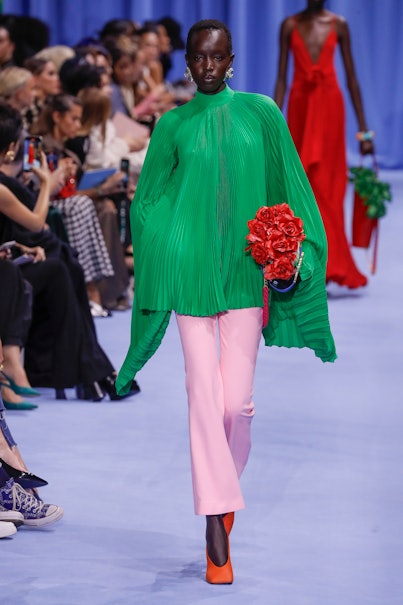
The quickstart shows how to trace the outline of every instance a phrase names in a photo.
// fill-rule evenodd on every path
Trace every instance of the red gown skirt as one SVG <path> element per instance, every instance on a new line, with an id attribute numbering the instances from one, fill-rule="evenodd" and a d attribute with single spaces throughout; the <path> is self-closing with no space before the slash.
<path id="1" fill-rule="evenodd" d="M 287 118 L 290 131 L 311 185 L 323 220 L 328 242 L 328 259 L 326 275 L 327 282 L 332 281 L 351 288 L 363 287 L 367 282 L 367 278 L 356 267 L 345 232 L 344 201 L 347 184 L 347 170 L 345 140 L 345 116 L 344 103 L 334 67 L 334 54 L 337 43 L 337 33 L 332 29 L 323 46 L 318 62 L 314 64 L 298 30 L 293 28 L 290 44 L 294 59 L 294 75 L 289 97 Z"/>

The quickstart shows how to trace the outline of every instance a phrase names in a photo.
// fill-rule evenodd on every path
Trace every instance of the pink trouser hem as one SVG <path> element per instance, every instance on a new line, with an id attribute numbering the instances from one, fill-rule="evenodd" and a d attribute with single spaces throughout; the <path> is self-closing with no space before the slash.
<path id="1" fill-rule="evenodd" d="M 217 503 L 217 501 L 211 501 L 195 502 L 195 515 L 215 515 L 224 514 L 228 512 L 233 512 L 241 510 L 245 508 L 245 505 L 243 499 L 238 500 L 240 501 L 225 502 Z"/>

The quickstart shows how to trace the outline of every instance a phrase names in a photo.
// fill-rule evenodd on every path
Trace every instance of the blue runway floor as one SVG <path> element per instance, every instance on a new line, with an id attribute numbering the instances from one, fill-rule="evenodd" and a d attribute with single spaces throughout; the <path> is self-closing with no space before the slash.
<path id="1" fill-rule="evenodd" d="M 31 412 L 8 412 L 8 423 L 31 470 L 50 481 L 40 494 L 47 501 L 62 505 L 65 512 L 63 520 L 43 530 L 21 528 L 13 538 L 0 540 L 0 605 L 401 605 L 403 601 L 403 272 L 402 268 L 403 214 L 403 173 L 382 173 L 381 177 L 392 182 L 394 199 L 381 223 L 377 271 L 366 288 L 356 293 L 329 286 L 330 317 L 339 357 L 335 364 L 324 364 L 309 351 L 260 348 L 256 378 L 252 452 L 242 482 L 247 509 L 237 513 L 231 543 L 235 579 L 232 586 L 210 586 L 204 582 L 205 564 L 204 519 L 193 514 L 189 456 L 186 401 L 182 355 L 174 319 L 159 351 L 138 375 L 142 393 L 123 402 L 80 403 L 69 390 L 69 401 L 55 401 L 53 391 L 43 389 L 38 409 Z M 115 313 L 112 318 L 96 320 L 99 339 L 118 368 L 129 344 L 130 312 Z M 369 275 L 366 250 L 353 249 L 360 269 Z"/>

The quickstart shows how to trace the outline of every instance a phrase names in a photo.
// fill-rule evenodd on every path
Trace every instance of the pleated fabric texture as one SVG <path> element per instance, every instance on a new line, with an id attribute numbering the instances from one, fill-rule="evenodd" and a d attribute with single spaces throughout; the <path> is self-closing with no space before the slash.
<path id="1" fill-rule="evenodd" d="M 333 361 L 336 356 L 328 319 L 325 274 L 327 248 L 323 224 L 313 195 L 282 114 L 270 98 L 258 94 L 235 92 L 228 87 L 214 96 L 197 93 L 192 101 L 163 115 L 156 125 L 131 208 L 131 224 L 134 250 L 135 290 L 130 348 L 118 376 L 117 389 L 122 394 L 128 390 L 135 374 L 153 354 L 160 344 L 169 321 L 170 312 L 198 316 L 208 316 L 231 309 L 263 306 L 263 272 L 246 250 L 247 221 L 252 219 L 260 206 L 287 202 L 304 221 L 306 237 L 303 246 L 305 254 L 301 272 L 302 281 L 296 290 L 286 295 L 270 295 L 270 322 L 263 333 L 267 345 L 310 347 L 324 361 Z"/>

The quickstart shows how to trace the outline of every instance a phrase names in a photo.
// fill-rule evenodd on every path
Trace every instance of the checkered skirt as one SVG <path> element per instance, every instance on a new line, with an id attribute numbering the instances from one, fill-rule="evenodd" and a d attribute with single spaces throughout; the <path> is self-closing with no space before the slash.
<path id="1" fill-rule="evenodd" d="M 113 276 L 114 272 L 99 222 L 93 201 L 87 195 L 74 195 L 74 196 L 52 200 L 51 204 L 60 210 L 62 214 L 70 245 L 78 252 L 78 259 L 83 269 L 86 283 L 99 280 L 103 278 Z"/>

